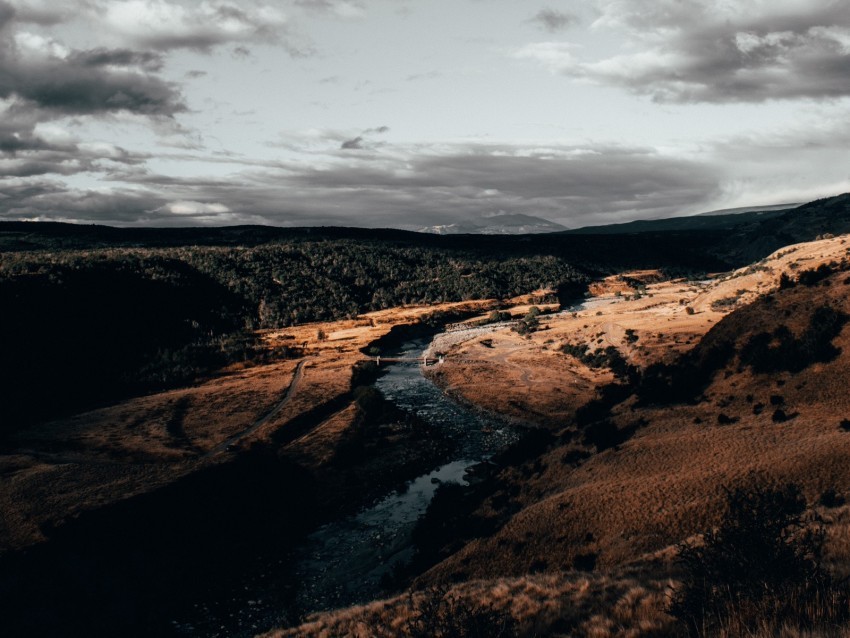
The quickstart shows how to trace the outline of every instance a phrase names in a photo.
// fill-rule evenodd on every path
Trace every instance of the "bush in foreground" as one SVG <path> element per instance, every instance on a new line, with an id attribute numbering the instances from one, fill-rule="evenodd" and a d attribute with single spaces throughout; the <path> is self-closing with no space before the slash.
<path id="1" fill-rule="evenodd" d="M 443 587 L 433 587 L 424 591 L 421 596 L 410 598 L 412 614 L 401 628 L 400 635 L 411 638 L 510 638 L 518 635 L 514 621 L 509 613 L 497 610 L 485 604 L 477 605 Z"/>
<path id="2" fill-rule="evenodd" d="M 684 582 L 673 602 L 671 613 L 685 623 L 692 635 L 770 635 L 784 628 L 808 630 L 839 626 L 850 620 L 850 592 L 846 583 L 837 583 L 822 566 L 825 530 L 817 517 L 807 513 L 806 502 L 796 485 L 789 485 L 780 489 L 757 488 L 746 490 L 740 488 L 727 492 L 727 510 L 719 526 L 704 535 L 701 542 L 689 542 L 680 546 L 680 559 L 685 571 Z"/>

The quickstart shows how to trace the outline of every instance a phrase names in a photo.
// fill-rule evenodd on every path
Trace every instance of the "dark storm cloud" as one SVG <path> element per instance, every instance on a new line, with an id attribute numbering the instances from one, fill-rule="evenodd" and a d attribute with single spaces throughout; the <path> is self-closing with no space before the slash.
<path id="1" fill-rule="evenodd" d="M 133 166 L 142 164 L 148 157 L 142 155 L 135 155 L 122 148 L 108 144 L 88 144 L 72 140 L 61 142 L 47 140 L 38 136 L 33 127 L 29 129 L 20 126 L 0 124 L 0 178 L 55 174 L 64 175 L 95 171 L 100 172 L 113 170 L 116 165 Z"/>
<path id="2" fill-rule="evenodd" d="M 113 164 L 133 165 L 142 162 L 143 158 L 111 144 L 89 144 L 75 140 L 66 134 L 47 136 L 37 129 L 40 123 L 68 115 L 106 115 L 124 111 L 140 114 L 167 117 L 183 109 L 175 89 L 145 70 L 158 64 L 158 56 L 124 50 L 65 51 L 53 48 L 47 40 L 35 41 L 44 50 L 18 50 L 9 39 L 0 53 L 0 95 L 8 103 L 0 123 L 0 178 L 56 174 L 60 175 L 109 170 Z"/>
<path id="3" fill-rule="evenodd" d="M 399 214 L 409 213 L 416 218 L 476 215 L 500 211 L 539 214 L 574 225 L 605 220 L 618 221 L 627 216 L 649 216 L 671 214 L 718 194 L 717 172 L 711 166 L 662 156 L 646 149 L 602 148 L 549 149 L 527 153 L 508 147 L 479 147 L 450 155 L 426 156 L 405 160 L 402 166 L 360 165 L 305 172 L 290 179 L 292 186 L 324 193 L 322 199 L 339 195 L 369 199 L 363 210 L 384 208 L 380 202 L 392 202 Z"/>
<path id="4" fill-rule="evenodd" d="M 91 50 L 77 51 L 71 56 L 74 61 L 86 66 L 96 67 L 105 66 L 135 67 L 149 71 L 160 71 L 164 65 L 164 57 L 160 53 L 145 51 L 136 51 L 128 49 L 116 49 L 99 48 Z"/>
<path id="5" fill-rule="evenodd" d="M 0 59 L 3 71 L 0 77 L 0 98 L 16 98 L 24 103 L 19 108 L 37 108 L 57 114 L 79 115 L 90 114 L 101 114 L 124 111 L 145 115 L 171 115 L 184 111 L 185 107 L 176 86 L 155 76 L 137 71 L 94 66 L 72 56 L 66 59 L 59 59 L 28 61 L 17 59 Z"/>
<path id="6" fill-rule="evenodd" d="M 69 175 L 81 172 L 82 168 L 79 161 L 73 160 L 67 162 L 45 161 L 36 161 L 24 160 L 9 162 L 0 161 L 0 170 L 4 177 L 28 177 L 46 175 L 50 174 L 57 175 Z"/>
<path id="7" fill-rule="evenodd" d="M 548 32 L 555 33 L 564 30 L 578 23 L 578 18 L 572 14 L 548 8 L 543 8 L 532 18 L 528 21 Z"/>
<path id="8" fill-rule="evenodd" d="M 850 12 L 843 1 L 817 0 L 810 2 L 786 0 L 758 5 L 746 2 L 722 5 L 704 0 L 666 0 L 650 3 L 639 0 L 602 1 L 603 15 L 596 25 L 627 28 L 640 51 L 596 61 L 580 60 L 574 51 L 560 43 L 541 43 L 527 46 L 519 52 L 520 57 L 534 58 L 560 72 L 580 79 L 623 87 L 635 93 L 648 95 L 659 102 L 760 102 L 773 99 L 836 98 L 850 95 Z"/>
<path id="9" fill-rule="evenodd" d="M 154 74 L 163 64 L 162 56 L 152 52 L 102 48 L 69 51 L 54 41 L 38 36 L 12 33 L 15 15 L 13 10 L 0 32 L 0 98 L 13 100 L 11 111 L 45 111 L 63 115 L 97 114 L 124 111 L 148 115 L 172 115 L 185 109 L 176 86 L 163 80 Z M 0 5 L 0 10 L 9 15 L 9 4 Z"/>
<path id="10" fill-rule="evenodd" d="M 376 134 L 382 134 L 386 133 L 390 130 L 388 126 L 380 126 L 375 128 L 371 128 L 364 130 L 362 134 L 350 139 L 342 141 L 340 146 L 340 150 L 363 150 L 366 146 L 366 137 Z"/>
<path id="11" fill-rule="evenodd" d="M 9 4 L 0 0 L 0 32 L 8 24 L 14 19 L 16 12 L 14 8 Z"/>
<path id="12" fill-rule="evenodd" d="M 368 161 L 344 160 L 347 156 L 323 168 L 306 168 L 297 164 L 254 166 L 227 179 L 195 179 L 153 174 L 143 169 L 116 170 L 115 181 L 135 185 L 121 194 L 121 214 L 104 210 L 98 197 L 67 192 L 81 219 L 118 223 L 193 223 L 188 215 L 174 216 L 172 202 L 191 202 L 180 210 L 198 208 L 198 214 L 207 221 L 216 218 L 216 210 L 227 211 L 217 217 L 218 223 L 325 224 L 416 228 L 478 218 L 501 212 L 537 215 L 571 226 L 620 221 L 688 212 L 717 196 L 719 191 L 718 168 L 714 165 L 664 156 L 649 149 L 613 147 L 524 149 L 508 146 L 464 146 L 447 153 L 391 157 L 371 156 Z M 48 197 L 7 198 L 1 206 L 5 217 L 67 215 L 59 194 Z M 91 212 L 81 213 L 86 202 L 96 203 Z M 131 206 L 134 189 L 140 189 L 139 201 Z"/>
<path id="13" fill-rule="evenodd" d="M 345 150 L 357 150 L 362 149 L 363 137 L 358 135 L 357 137 L 347 140 L 343 141 L 340 146 L 340 149 Z"/>
<path id="14" fill-rule="evenodd" d="M 0 177 L 27 177 L 52 174 L 61 175 L 108 170 L 112 164 L 136 164 L 143 160 L 114 145 L 82 143 L 71 139 L 57 139 L 38 132 L 38 124 L 67 116 L 103 116 L 127 112 L 162 120 L 186 110 L 176 86 L 161 79 L 155 74 L 164 65 L 161 55 L 155 52 L 102 48 L 87 50 L 70 50 L 47 38 L 25 34 L 20 40 L 13 31 L 18 15 L 7 3 L 0 3 L 0 13 L 6 16 L 0 40 L 0 97 L 7 102 L 0 124 Z"/>
<path id="15" fill-rule="evenodd" d="M 17 0 L 11 3 L 5 2 L 1 3 L 13 6 L 15 11 L 15 18 L 18 22 L 50 26 L 66 21 L 88 3 L 84 0 L 77 2 L 67 2 L 61 3 L 49 0 Z"/>
<path id="16" fill-rule="evenodd" d="M 120 190 L 109 193 L 70 189 L 62 183 L 52 180 L 43 179 L 3 185 L 4 198 L 0 198 L 0 218 L 13 219 L 67 220 L 113 224 L 127 224 L 145 220 L 152 212 L 167 202 L 157 193 L 134 190 Z"/>
<path id="17" fill-rule="evenodd" d="M 20 131 L 15 127 L 7 127 L 0 124 L 0 153 L 11 155 L 24 151 L 30 151 L 47 150 L 51 148 L 49 144 L 43 140 L 34 137 L 31 130 Z"/>

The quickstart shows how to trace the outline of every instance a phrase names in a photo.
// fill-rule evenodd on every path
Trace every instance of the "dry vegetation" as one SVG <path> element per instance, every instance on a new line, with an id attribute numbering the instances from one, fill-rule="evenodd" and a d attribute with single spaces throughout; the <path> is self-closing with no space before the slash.
<path id="1" fill-rule="evenodd" d="M 360 349 L 388 334 L 393 327 L 412 324 L 436 312 L 461 313 L 491 307 L 494 301 L 480 301 L 409 307 L 370 313 L 353 320 L 311 324 L 260 333 L 263 342 L 272 353 L 287 345 L 303 353 L 301 358 L 256 364 L 249 361 L 223 369 L 218 376 L 196 386 L 131 399 L 115 405 L 27 428 L 13 436 L 9 450 L 0 456 L 0 504 L 4 513 L 0 526 L 0 549 L 23 547 L 44 538 L 42 527 L 57 524 L 82 512 L 167 484 L 206 465 L 226 460 L 234 452 L 276 435 L 302 461 L 315 468 L 327 461 L 357 413 L 349 396 L 354 365 L 365 358 Z M 311 429 L 291 435 L 287 427 L 318 408 L 320 422 Z M 302 374 L 290 395 L 286 395 L 298 363 L 304 362 Z M 324 405 L 331 409 L 328 415 L 320 411 Z"/>
<path id="2" fill-rule="evenodd" d="M 832 579 L 850 578 L 850 394 L 850 294 L 847 236 L 786 247 L 754 265 L 702 281 L 666 280 L 658 270 L 639 270 L 596 281 L 582 308 L 559 313 L 548 290 L 503 302 L 490 300 L 398 307 L 340 320 L 256 332 L 264 356 L 234 364 L 194 386 L 152 394 L 13 432 L 0 459 L 0 553 L 33 545 L 56 527 L 85 513 L 176 482 L 200 470 L 222 467 L 240 453 L 273 448 L 277 459 L 309 472 L 313 499 L 328 510 L 355 507 L 361 486 L 401 480 L 439 446 L 382 421 L 377 429 L 391 452 L 354 463 L 343 454 L 347 445 L 362 451 L 375 442 L 356 432 L 369 415 L 363 395 L 355 392 L 365 351 L 391 336 L 396 328 L 425 322 L 432 316 L 476 315 L 432 346 L 446 360 L 430 371 L 435 381 L 461 400 L 542 429 L 538 447 L 517 448 L 500 461 L 499 472 L 473 489 L 449 547 L 438 546 L 404 595 L 310 618 L 301 627 L 275 632 L 269 636 L 529 636 L 646 637 L 684 633 L 687 626 L 671 614 L 671 604 L 689 583 L 678 559 L 684 542 L 698 547 L 707 532 L 724 521 L 728 488 L 765 489 L 795 484 L 824 533 L 824 564 Z M 812 617 L 809 626 L 780 616 L 773 599 L 737 602 L 702 633 L 714 635 L 846 636 L 848 598 L 843 588 L 821 589 L 824 601 L 793 591 L 795 609 Z"/>
<path id="3" fill-rule="evenodd" d="M 539 328 L 524 337 L 504 328 L 449 344 L 435 379 L 465 400 L 548 427 L 554 434 L 544 453 L 504 467 L 471 516 L 497 522 L 493 534 L 468 536 L 459 550 L 453 549 L 414 582 L 414 588 L 447 587 L 453 596 L 467 596 L 484 610 L 510 611 L 513 635 L 654 636 L 686 631 L 668 615 L 672 593 L 687 580 L 677 559 L 680 542 L 696 542 L 724 518 L 727 488 L 767 489 L 793 483 L 824 526 L 824 565 L 836 580 L 849 576 L 850 476 L 850 394 L 850 330 L 844 326 L 850 307 L 846 236 L 786 248 L 757 264 L 704 282 L 681 281 L 633 284 L 648 277 L 610 278 L 594 288 L 598 296 L 572 315 L 540 316 Z M 842 588 L 811 594 L 790 594 L 792 618 L 779 598 L 727 607 L 707 635 L 845 636 L 850 605 Z M 301 627 L 276 635 L 415 635 L 399 629 L 417 610 L 416 598 L 404 597 L 316 617 Z M 601 386 L 616 380 L 611 370 L 592 366 L 562 350 L 569 343 L 615 348 L 636 372 L 630 380 L 637 388 L 604 403 L 591 419 L 575 413 Z"/>
<path id="4" fill-rule="evenodd" d="M 322 616 L 297 628 L 268 633 L 264 638 L 293 638 L 306 635 L 323 637 L 348 636 L 363 638 L 421 635 L 442 638 L 479 635 L 568 636 L 580 638 L 629 638 L 633 636 L 669 635 L 673 628 L 673 619 L 662 610 L 671 590 L 668 581 L 639 581 L 628 577 L 615 579 L 596 575 L 559 573 L 515 578 L 476 580 L 449 587 L 436 587 Z M 492 633 L 474 633 L 475 619 L 466 623 L 441 623 L 439 610 L 441 602 L 457 620 L 483 610 L 492 619 L 489 629 L 497 629 Z M 430 632 L 416 633 L 417 621 L 427 620 Z"/>
<path id="5" fill-rule="evenodd" d="M 781 275 L 815 268 L 821 264 L 838 261 L 847 256 L 846 236 L 786 247 L 758 263 L 705 281 L 672 280 L 662 282 L 661 272 L 645 270 L 611 276 L 591 286 L 592 296 L 574 313 L 540 316 L 540 329 L 524 336 L 506 329 L 479 335 L 446 348 L 447 362 L 436 370 L 435 379 L 450 392 L 461 398 L 490 410 L 544 425 L 558 427 L 594 395 L 597 387 L 613 381 L 611 370 L 604 367 L 591 367 L 572 356 L 564 356 L 564 346 L 587 346 L 590 353 L 610 347 L 616 348 L 627 364 L 643 368 L 653 363 L 673 361 L 678 355 L 693 348 L 702 336 L 727 314 L 778 288 Z M 734 302 L 717 303 L 731 298 Z"/>

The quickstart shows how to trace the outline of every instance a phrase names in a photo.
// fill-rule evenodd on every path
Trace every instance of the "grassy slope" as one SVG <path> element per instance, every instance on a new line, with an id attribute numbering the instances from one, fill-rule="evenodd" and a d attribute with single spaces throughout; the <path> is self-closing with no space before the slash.
<path id="1" fill-rule="evenodd" d="M 663 579 L 677 574 L 671 561 L 676 543 L 703 532 L 719 520 L 726 486 L 798 482 L 811 504 L 831 488 L 844 497 L 850 484 L 850 434 L 839 425 L 850 416 L 850 327 L 845 326 L 833 341 L 833 359 L 789 366 L 794 370 L 759 371 L 741 360 L 741 352 L 753 337 L 785 325 L 798 339 L 805 335 L 818 308 L 826 306 L 850 315 L 850 273 L 845 268 L 815 286 L 798 286 L 773 293 L 727 315 L 698 343 L 691 356 L 696 360 L 711 360 L 710 353 L 730 344 L 736 353 L 725 363 L 709 368 L 709 384 L 691 393 L 690 399 L 662 405 L 640 405 L 634 395 L 613 408 L 609 421 L 626 434 L 622 443 L 600 452 L 587 443 L 576 426 L 567 424 L 547 450 L 516 466 L 507 468 L 472 516 L 498 523 L 494 534 L 469 539 L 418 580 L 417 585 L 461 582 L 456 591 L 468 593 L 475 604 L 501 597 L 506 589 L 534 590 L 533 601 L 507 608 L 529 628 L 549 616 L 540 631 L 562 635 L 648 635 L 671 627 L 664 613 Z M 850 525 L 850 507 L 818 507 L 829 522 L 828 560 L 844 577 L 850 556 L 847 532 Z M 322 617 L 300 631 L 319 632 L 328 626 L 349 628 L 366 618 L 380 627 L 409 612 L 404 603 L 396 611 L 371 608 Z M 581 604 L 564 591 L 578 581 L 590 596 Z M 584 577 L 575 567 L 585 568 L 595 560 L 595 572 Z M 776 421 L 773 415 L 780 408 L 791 419 Z M 458 534 L 472 529 L 461 522 L 455 527 Z M 584 460 L 573 452 L 589 454 Z"/>

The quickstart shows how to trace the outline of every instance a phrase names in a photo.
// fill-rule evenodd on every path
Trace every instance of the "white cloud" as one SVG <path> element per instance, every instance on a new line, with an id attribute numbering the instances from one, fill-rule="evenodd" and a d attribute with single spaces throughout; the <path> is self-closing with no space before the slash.
<path id="1" fill-rule="evenodd" d="M 833 0 L 778 1 L 749 0 L 720 2 L 705 0 L 600 0 L 601 17 L 593 24 L 595 29 L 615 29 L 624 35 L 629 51 L 590 61 L 577 57 L 568 45 L 556 42 L 544 42 L 527 45 L 514 55 L 534 60 L 552 70 L 579 79 L 616 86 L 666 102 L 758 102 L 781 99 L 831 99 L 850 96 L 850 13 L 844 3 Z"/>
<path id="2" fill-rule="evenodd" d="M 206 203 L 195 201 L 175 201 L 167 203 L 162 209 L 176 215 L 203 215 L 229 213 L 231 208 L 219 203 Z"/>
<path id="3" fill-rule="evenodd" d="M 349 0 L 297 0 L 295 3 L 305 9 L 333 15 L 340 18 L 347 19 L 359 18 L 363 16 L 365 12 L 365 8 L 362 3 Z"/>
<path id="4" fill-rule="evenodd" d="M 165 0 L 124 0 L 104 4 L 100 18 L 106 26 L 135 44 L 164 50 L 169 49 L 184 48 L 204 51 L 216 46 L 232 43 L 271 42 L 277 41 L 288 22 L 285 14 L 275 7 L 268 5 L 254 5 L 246 7 L 232 2 L 212 2 L 205 0 L 199 3 L 186 6 Z"/>
<path id="5" fill-rule="evenodd" d="M 13 37 L 18 53 L 29 58 L 39 58 L 46 59 L 50 58 L 63 59 L 67 58 L 70 52 L 64 45 L 52 39 L 44 37 L 40 35 L 27 32 L 17 32 Z"/>
<path id="6" fill-rule="evenodd" d="M 545 41 L 526 45 L 518 49 L 513 53 L 513 57 L 520 59 L 528 59 L 538 62 L 554 72 L 565 72 L 577 67 L 578 61 L 573 52 L 577 49 L 577 45 L 566 42 Z"/>

